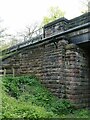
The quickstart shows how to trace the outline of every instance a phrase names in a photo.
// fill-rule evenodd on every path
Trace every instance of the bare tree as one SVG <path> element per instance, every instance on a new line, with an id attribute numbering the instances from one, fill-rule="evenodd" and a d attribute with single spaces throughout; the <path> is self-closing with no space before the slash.
<path id="1" fill-rule="evenodd" d="M 0 18 L 0 49 L 2 49 L 2 46 L 6 44 L 5 38 L 6 36 L 5 30 L 6 32 L 6 28 L 3 28 L 2 25 L 2 20 Z"/>
<path id="2" fill-rule="evenodd" d="M 81 0 L 83 10 L 80 12 L 85 13 L 90 12 L 90 0 Z"/>
<path id="3" fill-rule="evenodd" d="M 1 50 L 5 49 L 9 47 L 13 44 L 16 43 L 15 38 L 14 40 L 15 37 L 13 35 L 9 34 L 8 35 L 6 30 L 8 29 L 4 28 L 3 27 L 3 23 L 1 22 L 3 22 L 0 18 L 0 50 Z M 13 41 L 13 42 L 12 43 L 12 41 Z M 15 41 L 15 42 L 14 43 L 14 41 Z"/>
<path id="4" fill-rule="evenodd" d="M 24 31 L 17 34 L 20 34 L 18 35 L 22 37 L 24 41 L 30 40 L 34 34 L 34 32 L 38 29 L 38 25 L 36 24 L 32 25 L 34 24 L 26 26 Z"/>

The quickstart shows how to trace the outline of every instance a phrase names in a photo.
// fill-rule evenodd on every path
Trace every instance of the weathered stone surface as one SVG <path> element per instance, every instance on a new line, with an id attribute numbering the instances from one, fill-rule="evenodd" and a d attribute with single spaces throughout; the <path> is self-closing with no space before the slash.
<path id="1" fill-rule="evenodd" d="M 53 42 L 48 44 L 41 45 L 37 47 L 33 48 L 29 48 L 25 49 L 19 53 L 9 58 L 5 61 L 3 63 L 3 68 L 5 68 L 7 73 L 7 74 L 12 73 L 12 68 L 16 69 L 15 70 L 15 75 L 35 75 L 40 79 L 42 84 L 43 84 L 55 95 L 59 97 L 60 98 L 64 98 L 68 99 L 72 102 L 77 104 L 77 106 L 82 107 L 87 107 L 89 102 L 90 93 L 89 88 L 89 75 L 88 77 L 89 72 L 88 59 L 85 52 L 75 45 L 73 44 L 67 44 L 69 43 L 65 40 L 60 40 L 57 45 L 57 48 L 56 48 L 54 43 Z"/>
<path id="2" fill-rule="evenodd" d="M 89 89 L 90 83 L 90 55 L 87 57 L 86 51 L 85 51 L 81 49 L 76 45 L 75 44 L 85 43 L 85 42 L 90 41 L 88 37 L 90 32 L 89 27 L 89 26 L 81 29 L 80 28 L 64 35 L 63 36 L 61 35 L 57 37 L 53 37 L 52 39 L 46 39 L 48 40 L 41 42 L 43 43 L 37 43 L 22 49 L 22 51 L 20 47 L 20 51 L 14 55 L 11 56 L 6 59 L 3 60 L 5 61 L 0 62 L 2 64 L 3 62 L 3 66 L 0 66 L 0 70 L 1 69 L 5 70 L 5 74 L 14 74 L 15 76 L 20 75 L 33 75 L 37 76 L 40 80 L 42 84 L 43 84 L 55 95 L 59 97 L 60 98 L 64 98 L 68 99 L 74 103 L 75 103 L 80 107 L 90 107 L 90 87 Z M 65 30 L 69 30 L 74 28 L 75 27 L 86 24 L 89 22 L 90 14 L 90 12 L 70 20 L 62 19 L 57 20 L 45 26 L 44 25 L 46 35 L 44 36 L 49 37 L 50 37 L 53 32 L 53 36 L 57 33 L 64 32 Z M 69 44 L 71 42 L 76 43 L 74 44 Z M 86 46 L 88 46 L 87 43 Z M 90 50 L 89 53 L 90 54 Z"/>

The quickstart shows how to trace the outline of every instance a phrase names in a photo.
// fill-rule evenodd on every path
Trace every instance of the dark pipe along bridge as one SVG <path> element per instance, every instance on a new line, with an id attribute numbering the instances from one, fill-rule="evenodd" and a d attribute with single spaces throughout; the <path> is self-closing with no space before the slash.
<path id="1" fill-rule="evenodd" d="M 9 74 L 14 76 L 23 75 L 33 75 L 37 76 L 40 80 L 42 84 L 43 84 L 55 95 L 61 98 L 69 99 L 70 101 L 74 103 L 79 107 L 90 107 L 90 87 L 89 89 L 90 81 L 90 53 L 89 55 L 90 49 L 90 13 L 87 13 L 80 16 L 70 20 L 68 20 L 65 18 L 61 18 L 57 20 L 46 25 L 42 28 L 37 31 L 31 36 L 34 36 L 30 39 L 27 38 L 27 41 L 18 44 L 11 47 L 6 50 L 2 51 L 2 54 L 7 54 L 7 57 L 2 58 L 2 67 L 1 67 L 4 71 L 4 75 L 9 75 Z"/>

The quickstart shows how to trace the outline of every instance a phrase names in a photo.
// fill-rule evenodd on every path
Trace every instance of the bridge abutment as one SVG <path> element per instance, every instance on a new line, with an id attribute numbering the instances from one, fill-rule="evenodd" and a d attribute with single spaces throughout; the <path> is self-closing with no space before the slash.
<path id="1" fill-rule="evenodd" d="M 77 107 L 90 107 L 90 87 L 89 89 L 90 83 L 90 32 L 90 21 L 90 12 L 70 20 L 68 20 L 65 18 L 61 18 L 48 24 L 44 26 L 43 31 L 40 35 L 35 37 L 20 44 L 15 45 L 10 48 L 3 51 L 3 56 L 6 52 L 8 54 L 7 55 L 15 52 L 16 53 L 2 60 L 2 67 L 4 70 L 5 75 L 9 75 L 11 74 L 14 78 L 14 76 L 27 75 L 34 75 L 38 77 L 42 84 L 48 88 L 52 93 L 60 98 L 64 98 L 69 100 L 73 103 L 75 103 Z M 74 44 L 69 44 L 72 43 Z"/>
<path id="2" fill-rule="evenodd" d="M 69 44 L 71 45 L 67 45 L 66 48 L 66 95 L 67 99 L 71 100 L 73 103 L 77 104 L 78 107 L 88 107 L 89 105 L 89 98 L 90 94 L 88 84 L 89 86 L 89 79 L 90 79 L 88 75 L 89 75 L 89 66 L 88 61 L 89 63 L 88 57 L 85 51 L 80 48 L 77 46 L 73 44 Z"/>
<path id="3" fill-rule="evenodd" d="M 87 54 L 82 49 L 77 46 L 73 44 L 68 44 L 68 41 L 64 39 L 60 39 L 62 40 L 58 40 L 56 44 L 52 41 L 52 42 L 40 44 L 37 46 L 25 48 L 18 53 L 17 53 L 3 61 L 3 68 L 6 69 L 7 75 L 10 70 L 12 73 L 12 67 L 14 70 L 14 74 L 15 76 L 22 75 L 34 75 L 38 77 L 43 85 L 47 87 L 52 93 L 60 98 L 64 98 L 69 100 L 77 105 L 77 107 L 88 107 L 89 105 L 89 95 L 90 97 L 89 87 L 88 87 L 90 79 L 88 75 L 89 75 L 89 67 Z"/>

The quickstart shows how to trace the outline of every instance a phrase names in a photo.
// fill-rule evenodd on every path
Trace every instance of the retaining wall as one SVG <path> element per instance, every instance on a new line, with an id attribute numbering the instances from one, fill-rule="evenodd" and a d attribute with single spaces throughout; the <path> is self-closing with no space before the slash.
<path id="1" fill-rule="evenodd" d="M 77 46 L 73 44 L 68 44 L 68 41 L 64 40 L 66 39 L 61 39 L 56 42 L 56 44 L 53 42 L 54 41 L 41 44 L 35 45 L 37 46 L 29 47 L 25 48 L 14 55 L 8 58 L 3 61 L 3 69 L 5 69 L 7 74 L 12 74 L 12 72 L 15 76 L 22 75 L 34 75 L 38 77 L 43 85 L 47 87 L 52 93 L 60 98 L 62 98 L 69 99 L 71 102 L 76 103 L 77 106 L 82 107 L 88 107 L 89 105 L 90 92 L 89 91 L 89 71 L 88 58 L 86 52 L 81 49 Z"/>

